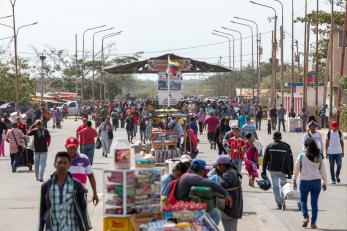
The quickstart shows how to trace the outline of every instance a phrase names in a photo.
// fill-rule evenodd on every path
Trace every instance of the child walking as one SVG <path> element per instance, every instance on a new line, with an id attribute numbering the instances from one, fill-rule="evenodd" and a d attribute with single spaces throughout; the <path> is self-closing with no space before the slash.
<path id="1" fill-rule="evenodd" d="M 267 126 L 267 130 L 269 135 L 271 135 L 272 126 L 271 121 L 272 120 L 268 119 Z"/>
<path id="2" fill-rule="evenodd" d="M 258 151 L 254 144 L 255 139 L 252 133 L 247 133 L 245 136 L 246 139 L 248 143 L 248 146 L 246 146 L 246 149 L 245 166 L 249 176 L 249 186 L 254 187 L 254 182 L 256 177 L 257 179 L 258 175 Z"/>

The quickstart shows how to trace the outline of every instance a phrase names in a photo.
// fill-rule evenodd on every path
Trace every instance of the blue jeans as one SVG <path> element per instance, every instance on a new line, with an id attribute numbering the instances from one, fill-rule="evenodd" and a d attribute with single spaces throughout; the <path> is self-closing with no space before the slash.
<path id="1" fill-rule="evenodd" d="M 20 153 L 16 153 L 14 154 L 10 154 L 11 162 L 12 170 L 16 170 L 16 169 L 19 165 L 21 161 L 21 157 Z"/>
<path id="2" fill-rule="evenodd" d="M 285 174 L 279 171 L 270 171 L 270 173 L 272 181 L 272 186 L 275 198 L 277 205 L 281 205 L 283 201 L 283 197 L 281 189 L 286 183 L 287 179 Z"/>
<path id="3" fill-rule="evenodd" d="M 278 118 L 278 131 L 280 131 L 281 123 L 283 126 L 283 130 L 285 133 L 285 119 L 283 118 Z"/>
<path id="4" fill-rule="evenodd" d="M 316 224 L 318 211 L 318 200 L 321 189 L 321 181 L 322 180 L 319 179 L 315 180 L 308 180 L 310 181 L 302 180 L 300 182 L 300 194 L 301 198 L 300 200 L 301 206 L 301 210 L 305 219 L 309 218 L 308 212 L 307 203 L 308 194 L 310 193 L 311 195 L 311 199 L 312 215 L 311 222 L 312 224 Z"/>
<path id="5" fill-rule="evenodd" d="M 256 118 L 256 122 L 255 120 L 256 124 L 256 129 L 262 130 L 261 129 L 261 119 Z"/>
<path id="6" fill-rule="evenodd" d="M 342 154 L 330 154 L 328 155 L 329 159 L 330 166 L 331 180 L 334 181 L 335 181 L 337 177 L 338 179 L 339 177 L 342 165 Z M 335 174 L 335 161 L 336 163 L 337 168 L 336 171 L 336 175 Z M 335 179 L 335 175 L 336 177 Z"/>
<path id="7" fill-rule="evenodd" d="M 91 166 L 93 164 L 94 152 L 95 148 L 95 144 L 82 144 L 81 147 L 81 152 L 86 155 L 88 156 Z"/>
<path id="8" fill-rule="evenodd" d="M 213 208 L 215 209 L 211 210 L 208 214 L 217 226 L 218 226 L 222 218 L 222 214 L 220 210 L 217 208 Z"/>
<path id="9" fill-rule="evenodd" d="M 43 180 L 43 177 L 46 166 L 47 158 L 47 152 L 35 152 L 35 175 L 37 180 Z"/>

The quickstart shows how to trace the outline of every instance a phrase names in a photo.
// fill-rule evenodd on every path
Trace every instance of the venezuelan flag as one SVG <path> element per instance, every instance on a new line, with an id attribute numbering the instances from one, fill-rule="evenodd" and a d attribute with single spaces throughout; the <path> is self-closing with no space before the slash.
<path id="1" fill-rule="evenodd" d="M 175 75 L 176 76 L 178 70 L 180 65 L 180 63 L 176 62 L 172 62 L 168 56 L 168 61 L 167 74 L 171 75 Z"/>
<path id="2" fill-rule="evenodd" d="M 307 76 L 307 82 L 309 83 L 313 82 L 314 78 L 314 76 L 313 78 L 314 73 L 311 69 L 311 71 L 308 71 Z"/>

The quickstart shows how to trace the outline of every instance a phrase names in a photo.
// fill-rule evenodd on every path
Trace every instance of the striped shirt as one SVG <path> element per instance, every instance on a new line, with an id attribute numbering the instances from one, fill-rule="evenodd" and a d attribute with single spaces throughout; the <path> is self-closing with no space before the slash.
<path id="1" fill-rule="evenodd" d="M 88 158 L 85 154 L 81 154 L 77 153 L 75 156 L 75 157 L 71 162 L 69 171 L 73 177 L 75 179 L 79 181 L 85 186 L 86 186 L 87 180 L 87 176 L 93 174 L 92 168 L 90 162 Z"/>
<path id="2" fill-rule="evenodd" d="M 15 154 L 19 152 L 18 147 L 18 146 L 21 142 L 21 141 L 25 139 L 25 136 L 22 131 L 17 128 L 9 129 L 6 135 L 6 139 L 8 143 L 9 141 L 10 150 L 10 154 Z M 17 144 L 16 142 L 17 140 Z"/>
<path id="3" fill-rule="evenodd" d="M 242 148 L 246 146 L 247 146 L 247 142 L 244 140 L 240 138 L 237 138 L 233 137 L 229 139 L 228 142 L 230 150 L 230 157 L 232 158 L 239 159 L 243 160 L 243 152 Z"/>

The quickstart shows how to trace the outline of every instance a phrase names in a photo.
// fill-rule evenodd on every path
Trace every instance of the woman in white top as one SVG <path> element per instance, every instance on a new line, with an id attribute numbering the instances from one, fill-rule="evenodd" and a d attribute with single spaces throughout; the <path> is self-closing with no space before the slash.
<path id="1" fill-rule="evenodd" d="M 300 173 L 300 196 L 301 210 L 304 216 L 304 220 L 302 226 L 307 227 L 309 220 L 308 210 L 307 205 L 307 201 L 308 195 L 310 192 L 311 199 L 312 213 L 311 224 L 311 228 L 315 229 L 317 228 L 316 224 L 318 212 L 318 200 L 321 188 L 325 191 L 327 188 L 327 176 L 325 168 L 324 163 L 321 157 L 319 148 L 318 148 L 316 143 L 313 139 L 309 138 L 304 142 L 305 149 L 304 153 L 300 154 L 295 164 L 294 169 L 294 177 L 293 181 L 294 189 L 296 189 L 297 185 L 296 181 Z M 321 184 L 321 179 L 323 179 L 323 184 Z"/>
<path id="2" fill-rule="evenodd" d="M 308 131 L 304 134 L 303 143 L 303 150 L 305 150 L 305 146 L 304 145 L 306 140 L 310 138 L 314 140 L 316 142 L 318 149 L 319 147 L 320 153 L 320 154 L 324 154 L 323 153 L 323 139 L 321 133 L 316 130 L 318 126 L 316 121 L 312 120 L 307 124 L 308 128 Z M 323 157 L 323 155 L 322 155 L 322 159 Z"/>

